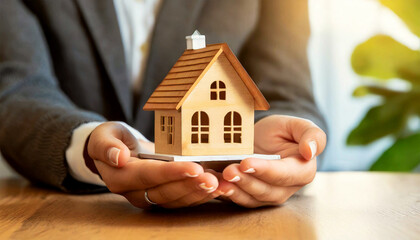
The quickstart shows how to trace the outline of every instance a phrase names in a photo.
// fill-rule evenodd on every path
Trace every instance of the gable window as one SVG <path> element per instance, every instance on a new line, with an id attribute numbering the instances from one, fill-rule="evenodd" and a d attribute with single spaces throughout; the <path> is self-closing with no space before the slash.
<path id="1" fill-rule="evenodd" d="M 211 84 L 210 89 L 210 99 L 213 100 L 226 100 L 226 87 L 224 83 L 225 82 L 219 81 L 215 81 Z"/>
<path id="2" fill-rule="evenodd" d="M 241 125 L 242 123 L 240 114 L 237 112 L 231 111 L 226 114 L 224 118 L 224 142 L 227 143 L 241 143 L 242 131 L 242 127 Z"/>
<path id="3" fill-rule="evenodd" d="M 191 143 L 195 144 L 204 143 L 209 143 L 209 119 L 208 115 L 204 112 L 202 111 L 198 111 L 193 114 L 191 121 L 191 127 L 192 125 L 191 133 L 192 131 L 191 138 Z"/>

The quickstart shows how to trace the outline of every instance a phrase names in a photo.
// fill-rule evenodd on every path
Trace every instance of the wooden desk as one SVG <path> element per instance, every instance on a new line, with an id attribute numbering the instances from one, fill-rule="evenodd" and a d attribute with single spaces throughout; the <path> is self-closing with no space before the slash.
<path id="1" fill-rule="evenodd" d="M 111 194 L 80 196 L 68 195 L 48 190 L 35 188 L 25 181 L 18 179 L 0 179 L 0 239 L 174 239 L 331 239 L 420 239 L 420 174 L 355 173 L 319 173 L 313 183 L 280 207 L 275 207 L 249 210 L 232 205 L 215 202 L 189 209 L 144 211 L 133 207 L 121 197 Z"/>

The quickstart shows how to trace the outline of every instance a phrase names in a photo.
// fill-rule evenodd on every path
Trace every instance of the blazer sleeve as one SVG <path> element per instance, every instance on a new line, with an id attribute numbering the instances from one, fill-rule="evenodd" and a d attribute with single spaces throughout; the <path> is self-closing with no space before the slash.
<path id="1" fill-rule="evenodd" d="M 78 109 L 66 96 L 60 89 L 51 65 L 48 49 L 40 26 L 35 16 L 20 1 L 10 0 L 0 1 L 0 60 L 0 149 L 10 165 L 22 175 L 34 182 L 48 185 L 66 191 L 79 193 L 105 190 L 97 187 L 79 182 L 70 177 L 65 157 L 65 151 L 69 143 L 73 129 L 84 123 L 94 121 L 105 121 L 103 117 L 96 114 Z"/>
<path id="2" fill-rule="evenodd" d="M 312 88 L 310 73 L 307 56 L 307 46 L 310 33 L 307 0 L 284 0 L 280 1 L 264 0 L 260 0 L 260 9 L 259 20 L 254 31 L 249 38 L 243 48 L 239 56 L 240 60 L 271 105 L 270 111 L 256 112 L 256 121 L 269 115 L 276 114 L 288 115 L 305 118 L 311 120 L 326 132 L 326 124 L 315 103 Z"/>

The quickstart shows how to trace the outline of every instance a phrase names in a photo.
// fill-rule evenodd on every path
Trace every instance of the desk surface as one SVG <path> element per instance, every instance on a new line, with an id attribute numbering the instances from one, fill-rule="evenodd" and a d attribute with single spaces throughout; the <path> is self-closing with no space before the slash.
<path id="1" fill-rule="evenodd" d="M 113 194 L 87 195 L 82 196 L 68 195 L 31 186 L 28 182 L 20 179 L 0 179 L 0 239 L 153 239 L 325 239 L 420 239 L 420 174 L 356 173 L 318 173 L 313 183 L 294 196 L 284 206 L 256 209 L 244 209 L 230 204 L 215 202 L 189 209 L 144 211 L 133 207 L 121 197 Z"/>

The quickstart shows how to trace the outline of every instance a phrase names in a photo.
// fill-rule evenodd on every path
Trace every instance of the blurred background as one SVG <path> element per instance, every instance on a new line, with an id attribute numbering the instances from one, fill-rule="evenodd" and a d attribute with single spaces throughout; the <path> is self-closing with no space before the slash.
<path id="1" fill-rule="evenodd" d="M 382 5 L 379 0 L 309 0 L 312 35 L 309 48 L 309 57 L 314 85 L 316 99 L 329 124 L 329 145 L 324 155 L 324 160 L 320 170 L 325 171 L 352 171 L 369 170 L 372 165 L 389 148 L 396 142 L 395 138 L 378 136 L 373 143 L 363 146 L 348 146 L 346 142 L 349 134 L 359 123 L 371 108 L 383 102 L 383 98 L 379 96 L 368 96 L 361 98 L 356 98 L 352 96 L 355 89 L 362 84 L 370 84 L 372 80 L 356 74 L 352 67 L 352 54 L 357 46 L 377 34 L 384 34 L 389 36 L 411 49 L 420 49 L 420 38 L 413 34 L 403 20 L 388 8 Z M 389 87 L 393 89 L 407 91 L 411 85 L 404 81 L 394 80 L 380 83 L 381 87 Z M 0 176 L 9 176 L 15 173 L 0 159 Z M 419 123 L 418 119 L 411 117 L 403 125 L 408 125 L 413 129 L 418 129 Z M 414 5 L 412 9 L 420 9 L 419 0 L 392 0 L 396 2 L 403 2 Z M 405 141 L 404 146 L 420 152 L 420 142 L 416 141 L 414 147 Z M 388 155 L 397 154 L 402 149 L 398 149 L 384 156 L 388 162 L 392 161 Z M 356 136 L 352 142 L 357 145 L 360 141 Z M 402 138 L 408 135 L 404 127 L 404 134 L 399 134 Z M 393 2 L 384 0 L 382 3 Z M 363 134 L 357 136 L 363 139 Z M 391 170 L 396 166 L 391 164 Z M 420 16 L 420 10 L 416 13 Z M 370 134 L 364 130 L 364 134 Z M 415 171 L 419 171 L 418 165 Z M 358 73 L 363 75 L 363 71 Z"/>
<path id="2" fill-rule="evenodd" d="M 362 98 L 352 98 L 353 91 L 360 85 L 365 83 L 370 84 L 369 78 L 361 77 L 352 69 L 351 58 L 356 46 L 377 34 L 385 34 L 412 49 L 420 49 L 420 38 L 411 32 L 403 21 L 393 11 L 381 4 L 393 4 L 391 0 L 386 1 L 372 0 L 309 0 L 312 35 L 309 50 L 309 58 L 317 101 L 329 125 L 328 148 L 324 155 L 324 162 L 321 169 L 325 171 L 368 170 L 371 166 L 394 141 L 392 137 L 385 137 L 366 146 L 346 146 L 346 140 L 352 129 L 356 127 L 369 109 L 381 103 L 383 99 L 373 96 L 369 96 Z M 416 9 L 410 13 L 400 6 L 391 6 L 420 22 L 420 0 L 399 0 L 395 3 L 405 3 L 408 8 Z M 395 80 L 385 83 L 395 89 L 407 90 L 407 82 Z M 418 128 L 418 120 L 410 117 L 410 123 L 414 128 Z M 420 141 L 412 147 L 419 152 L 420 150 Z M 420 70 L 420 62 L 417 62 L 416 68 Z M 390 49 L 381 49 L 385 52 Z M 398 106 L 403 108 L 408 106 Z"/>

